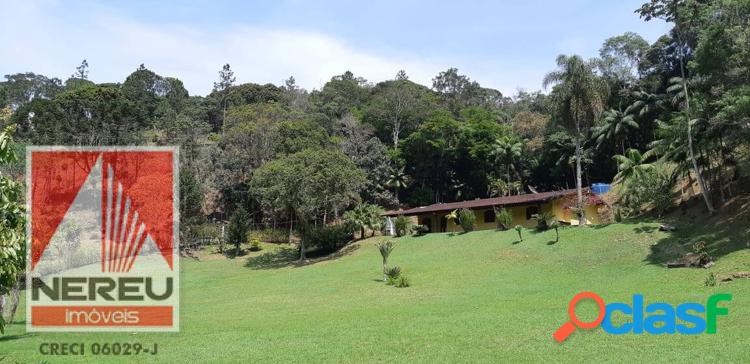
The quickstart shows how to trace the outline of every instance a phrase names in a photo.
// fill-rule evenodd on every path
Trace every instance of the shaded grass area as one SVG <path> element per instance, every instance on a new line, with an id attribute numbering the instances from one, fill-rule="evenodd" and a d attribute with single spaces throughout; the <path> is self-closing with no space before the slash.
<path id="1" fill-rule="evenodd" d="M 262 251 L 235 258 L 204 256 L 198 261 L 183 258 L 181 269 L 181 333 L 25 334 L 23 324 L 13 324 L 0 342 L 0 356 L 11 362 L 134 362 L 133 357 L 40 357 L 38 349 L 43 342 L 136 342 L 159 345 L 159 354 L 139 360 L 167 363 L 190 362 L 505 362 L 620 362 L 624 360 L 642 362 L 750 362 L 746 339 L 750 328 L 750 279 L 709 287 L 702 285 L 709 272 L 750 270 L 750 249 L 743 248 L 750 225 L 737 218 L 724 227 L 692 223 L 674 233 L 658 232 L 658 223 L 637 221 L 606 226 L 560 229 L 560 242 L 548 245 L 556 237 L 553 230 L 536 234 L 524 229 L 524 241 L 518 243 L 516 231 L 479 231 L 463 234 L 440 234 L 392 239 L 397 243 L 389 262 L 402 267 L 413 287 L 400 289 L 383 285 L 381 260 L 375 244 L 386 238 L 373 238 L 355 244 L 333 259 L 319 259 L 297 266 L 295 248 L 283 245 L 264 245 Z M 731 292 L 735 299 L 728 304 L 729 316 L 720 318 L 716 335 L 608 335 L 600 329 L 575 332 L 564 345 L 555 344 L 550 334 L 565 321 L 569 298 L 581 291 L 595 291 L 607 301 L 629 302 L 634 293 L 644 294 L 647 302 L 661 301 L 676 304 L 688 301 L 704 303 L 712 293 Z M 664 258 L 651 258 L 664 243 L 715 237 L 717 264 L 709 269 L 666 269 L 655 263 Z M 592 308 L 585 305 L 578 308 L 582 321 L 596 314 Z"/>
<path id="2" fill-rule="evenodd" d="M 688 216 L 687 217 L 676 215 L 666 218 L 666 222 L 676 227 L 676 231 L 663 237 L 652 245 L 650 253 L 645 260 L 654 264 L 661 264 L 673 260 L 694 249 L 695 243 L 704 243 L 707 253 L 715 258 L 720 258 L 739 251 L 750 249 L 750 195 L 743 195 L 735 198 L 727 203 L 714 217 L 708 217 L 703 214 Z M 650 233 L 658 229 L 654 226 L 634 228 L 637 233 Z"/>

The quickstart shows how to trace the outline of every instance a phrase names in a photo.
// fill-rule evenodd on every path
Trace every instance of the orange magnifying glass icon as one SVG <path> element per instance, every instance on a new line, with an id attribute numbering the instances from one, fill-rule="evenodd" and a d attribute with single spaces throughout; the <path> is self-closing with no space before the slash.
<path id="1" fill-rule="evenodd" d="M 568 313 L 570 320 L 561 326 L 554 332 L 553 337 L 558 343 L 562 343 L 571 334 L 578 328 L 585 329 L 592 329 L 600 325 L 604 318 L 606 310 L 604 300 L 598 295 L 592 292 L 581 292 L 574 296 L 569 304 Z M 575 308 L 579 301 L 584 299 L 591 299 L 595 301 L 598 306 L 599 312 L 598 316 L 593 322 L 583 322 L 578 319 L 575 314 Z"/>

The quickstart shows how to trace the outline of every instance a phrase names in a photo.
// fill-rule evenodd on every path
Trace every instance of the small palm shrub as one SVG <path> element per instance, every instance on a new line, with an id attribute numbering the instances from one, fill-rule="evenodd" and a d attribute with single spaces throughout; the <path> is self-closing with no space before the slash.
<path id="1" fill-rule="evenodd" d="M 402 276 L 401 274 L 397 280 L 396 279 L 395 287 L 400 288 L 410 287 L 410 282 L 407 276 L 402 274 Z"/>
<path id="2" fill-rule="evenodd" d="M 515 228 L 516 232 L 517 232 L 519 237 L 519 241 L 523 241 L 522 232 L 522 226 L 520 225 L 516 225 Z"/>
<path id="3" fill-rule="evenodd" d="M 554 221 L 555 217 L 551 211 L 545 211 L 534 215 L 534 219 L 538 220 L 537 221 L 537 229 L 542 231 L 546 231 L 548 229 L 551 222 Z"/>
<path id="4" fill-rule="evenodd" d="M 469 232 L 474 230 L 476 220 L 476 216 L 473 210 L 469 209 L 461 209 L 458 215 L 459 219 L 459 223 L 464 231 L 465 232 Z"/>
<path id="5" fill-rule="evenodd" d="M 399 238 L 400 237 L 408 235 L 411 229 L 411 220 L 405 216 L 401 215 L 395 219 L 394 225 L 396 234 Z"/>
<path id="6" fill-rule="evenodd" d="M 397 281 L 401 275 L 401 268 L 398 266 L 392 266 L 394 267 L 387 268 L 385 273 L 387 278 L 387 285 L 394 285 L 398 282 Z"/>
<path id="7" fill-rule="evenodd" d="M 498 229 L 505 231 L 511 228 L 512 216 L 508 210 L 504 208 L 495 208 L 495 212 L 496 222 Z"/>
<path id="8" fill-rule="evenodd" d="M 383 266 L 383 274 L 384 272 L 383 281 L 387 281 L 387 261 L 395 245 L 392 241 L 388 241 L 378 244 L 377 246 L 382 258 Z"/>

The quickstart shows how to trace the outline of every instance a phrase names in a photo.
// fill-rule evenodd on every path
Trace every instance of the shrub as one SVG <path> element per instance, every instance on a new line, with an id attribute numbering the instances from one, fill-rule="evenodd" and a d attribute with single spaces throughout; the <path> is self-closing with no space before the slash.
<path id="1" fill-rule="evenodd" d="M 504 208 L 495 208 L 496 223 L 499 230 L 507 230 L 511 228 L 512 216 L 508 210 Z"/>
<path id="2" fill-rule="evenodd" d="M 615 222 L 619 223 L 620 222 L 623 220 L 621 209 L 619 207 L 615 209 L 614 218 Z"/>
<path id="3" fill-rule="evenodd" d="M 387 284 L 390 285 L 394 285 L 396 284 L 398 279 L 401 275 L 401 268 L 398 266 L 394 266 L 390 268 L 387 268 L 385 272 L 387 279 Z"/>
<path id="4" fill-rule="evenodd" d="M 401 274 L 397 280 L 396 279 L 395 287 L 400 288 L 410 287 L 410 282 L 407 276 L 402 274 L 402 276 Z"/>
<path id="5" fill-rule="evenodd" d="M 282 229 L 264 228 L 266 229 L 252 230 L 249 234 L 250 240 L 255 239 L 259 240 L 263 242 L 272 243 L 284 243 L 288 242 L 289 238 L 289 234 L 288 230 Z"/>
<path id="6" fill-rule="evenodd" d="M 551 211 L 546 211 L 536 214 L 535 214 L 533 218 L 537 220 L 537 229 L 542 230 L 540 231 L 545 231 L 548 229 L 551 222 L 554 221 L 555 217 Z"/>
<path id="7" fill-rule="evenodd" d="M 523 241 L 522 232 L 522 227 L 521 225 L 517 225 L 516 224 L 515 229 L 517 232 L 519 237 L 519 241 Z"/>
<path id="8" fill-rule="evenodd" d="M 650 207 L 657 216 L 660 216 L 673 205 L 674 199 L 674 193 L 673 189 L 675 182 L 668 172 L 657 169 L 652 169 L 645 172 L 637 178 L 628 180 L 622 193 L 622 204 L 628 209 L 636 213 L 642 212 L 645 207 Z"/>
<path id="9" fill-rule="evenodd" d="M 408 235 L 411 230 L 411 220 L 405 216 L 401 215 L 395 219 L 394 225 L 397 237 Z"/>
<path id="10" fill-rule="evenodd" d="M 425 225 L 415 225 L 412 230 L 413 230 L 414 234 L 418 236 L 421 236 L 429 232 L 429 227 L 428 227 Z"/>
<path id="11" fill-rule="evenodd" d="M 301 230 L 301 239 L 304 239 L 305 246 L 317 248 L 325 252 L 332 252 L 338 249 L 353 239 L 353 231 L 351 226 L 347 224 L 332 226 L 310 227 Z"/>
<path id="12" fill-rule="evenodd" d="M 260 251 L 261 249 L 260 244 L 260 240 L 256 239 L 252 239 L 250 242 L 250 246 L 249 250 L 252 251 Z"/>
<path id="13" fill-rule="evenodd" d="M 459 223 L 464 231 L 465 232 L 469 232 L 474 230 L 476 220 L 476 216 L 472 209 L 461 209 L 459 212 Z"/>
<path id="14" fill-rule="evenodd" d="M 716 277 L 713 272 L 710 272 L 704 283 L 704 285 L 708 287 L 712 287 L 716 285 Z"/>

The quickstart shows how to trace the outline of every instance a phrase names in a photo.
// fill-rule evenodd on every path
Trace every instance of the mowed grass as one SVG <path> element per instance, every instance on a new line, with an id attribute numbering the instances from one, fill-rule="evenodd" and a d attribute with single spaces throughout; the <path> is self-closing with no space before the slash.
<path id="1" fill-rule="evenodd" d="M 658 223 L 630 223 L 605 226 L 560 229 L 560 242 L 553 245 L 554 231 L 539 233 L 524 229 L 524 242 L 517 242 L 517 232 L 478 231 L 465 234 L 431 234 L 426 236 L 398 238 L 390 260 L 408 275 L 413 287 L 395 288 L 382 284 L 381 258 L 375 244 L 385 238 L 374 238 L 352 245 L 343 256 L 302 266 L 287 264 L 290 248 L 266 245 L 260 255 L 230 259 L 181 260 L 181 329 L 180 333 L 26 334 L 22 323 L 12 325 L 0 341 L 0 356 L 7 362 L 131 362 L 137 360 L 168 363 L 239 362 L 565 362 L 750 362 L 750 278 L 706 288 L 704 281 L 710 272 L 725 273 L 750 269 L 750 249 L 746 248 L 750 225 L 744 216 L 717 238 L 710 224 L 683 224 L 675 234 L 657 231 Z M 580 291 L 595 291 L 607 301 L 629 302 L 634 292 L 645 295 L 646 303 L 660 301 L 676 304 L 689 301 L 703 303 L 712 293 L 731 292 L 733 301 L 721 304 L 729 308 L 729 316 L 719 318 L 717 335 L 607 335 L 601 328 L 575 332 L 562 346 L 553 341 L 551 333 L 566 321 L 568 300 Z M 38 355 L 39 345 L 46 342 L 137 342 L 147 345 L 158 344 L 159 354 L 138 359 L 131 357 L 55 357 Z M 654 249 L 663 250 L 665 244 L 687 244 L 700 238 L 730 246 L 722 251 L 715 266 L 709 269 L 667 269 L 656 263 Z M 581 304 L 578 310 L 582 319 L 596 317 L 593 305 Z"/>

